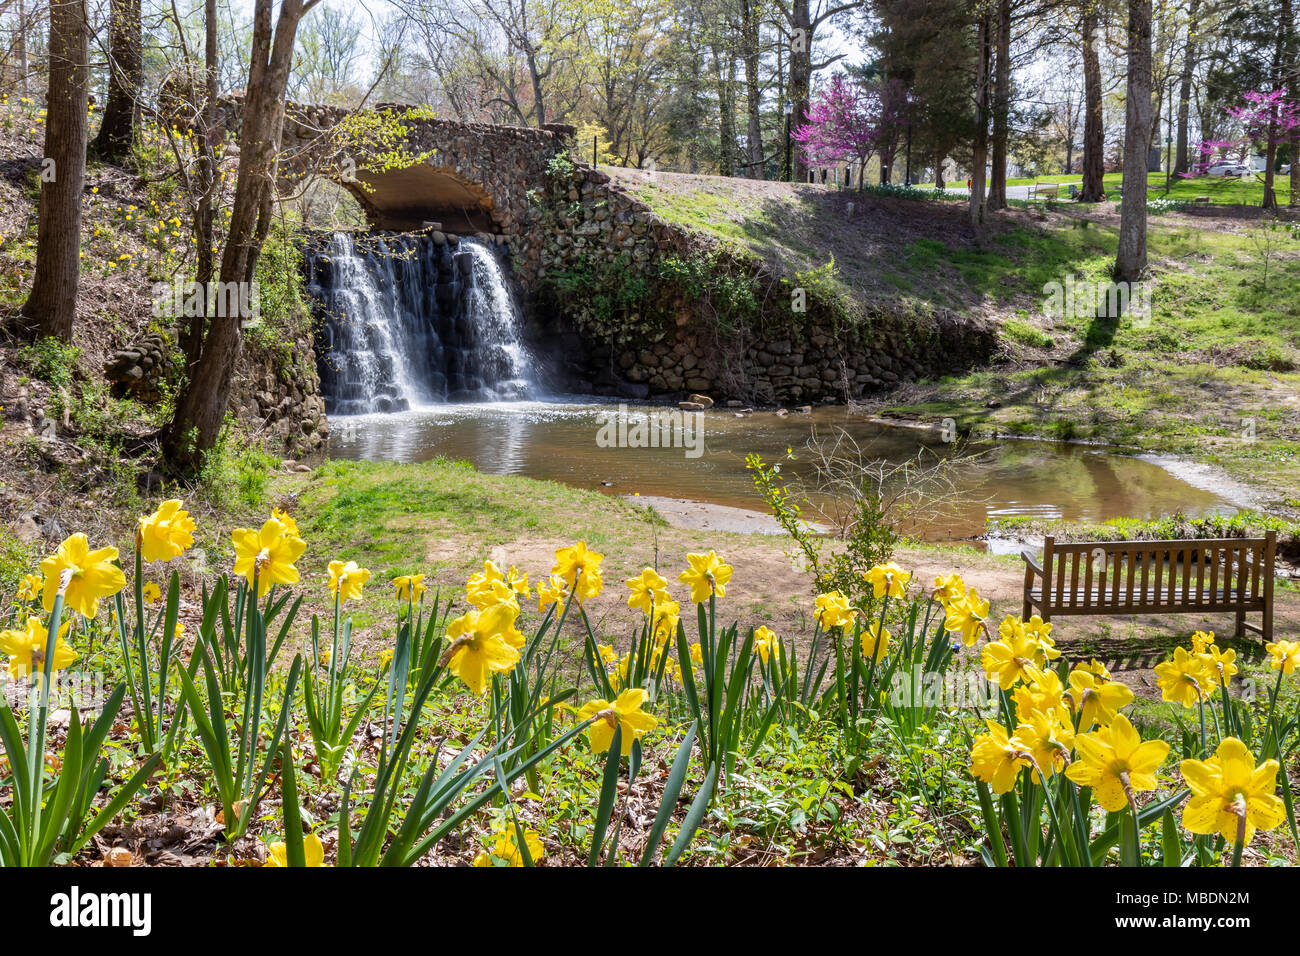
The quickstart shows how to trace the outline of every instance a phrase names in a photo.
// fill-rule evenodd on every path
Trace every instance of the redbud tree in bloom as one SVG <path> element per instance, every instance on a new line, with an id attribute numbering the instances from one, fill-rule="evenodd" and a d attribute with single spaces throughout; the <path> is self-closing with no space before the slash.
<path id="1" fill-rule="evenodd" d="M 854 158 L 864 165 L 876 148 L 875 95 L 837 73 L 832 79 L 830 86 L 817 94 L 806 114 L 807 122 L 800 125 L 792 134 L 808 165 L 829 166 Z"/>
<path id="2" fill-rule="evenodd" d="M 1228 113 L 1242 123 L 1245 131 L 1245 142 L 1257 149 L 1263 149 L 1266 158 L 1265 169 L 1266 178 L 1264 208 L 1276 208 L 1276 198 L 1273 191 L 1273 168 L 1279 142 L 1285 140 L 1295 130 L 1300 127 L 1300 110 L 1283 87 L 1270 92 L 1251 90 L 1244 94 L 1245 105 L 1228 108 Z"/>

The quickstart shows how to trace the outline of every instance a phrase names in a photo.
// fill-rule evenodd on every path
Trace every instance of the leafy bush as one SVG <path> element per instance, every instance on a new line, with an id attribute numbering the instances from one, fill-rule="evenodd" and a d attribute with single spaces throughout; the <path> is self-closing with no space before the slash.
<path id="1" fill-rule="evenodd" d="M 21 366 L 29 370 L 34 377 L 56 387 L 67 386 L 71 381 L 81 353 L 80 349 L 54 338 L 47 337 L 22 347 L 18 353 L 18 361 Z"/>

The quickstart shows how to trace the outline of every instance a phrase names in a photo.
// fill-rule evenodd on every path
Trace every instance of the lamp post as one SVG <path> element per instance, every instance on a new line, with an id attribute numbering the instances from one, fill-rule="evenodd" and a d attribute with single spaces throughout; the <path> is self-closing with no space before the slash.
<path id="1" fill-rule="evenodd" d="M 791 146 L 791 120 L 794 107 L 791 100 L 786 99 L 783 105 L 783 112 L 785 119 L 785 174 L 784 178 L 787 182 L 792 181 Z"/>
<path id="2" fill-rule="evenodd" d="M 912 102 L 910 92 L 906 95 L 905 106 L 907 113 L 906 140 L 906 151 L 905 186 L 910 187 L 911 142 L 912 138 Z"/>

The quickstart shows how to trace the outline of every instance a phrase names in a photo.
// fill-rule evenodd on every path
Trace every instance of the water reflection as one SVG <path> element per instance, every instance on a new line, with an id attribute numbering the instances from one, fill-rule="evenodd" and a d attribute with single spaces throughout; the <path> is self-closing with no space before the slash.
<path id="1" fill-rule="evenodd" d="M 760 413 L 739 417 L 732 411 L 714 409 L 704 414 L 704 455 L 690 459 L 683 448 L 600 448 L 596 437 L 610 406 L 577 399 L 566 402 L 524 402 L 430 407 L 393 415 L 369 415 L 334 419 L 330 450 L 334 457 L 407 462 L 443 457 L 470 460 L 481 472 L 548 479 L 613 494 L 658 495 L 713 502 L 761 510 L 744 464 L 747 453 L 757 452 L 769 460 L 783 459 L 789 447 L 798 454 L 814 430 L 825 436 L 835 427 L 845 428 L 869 455 L 900 462 L 915 455 L 924 444 L 940 454 L 950 450 L 932 433 L 878 426 L 837 408 L 818 408 L 810 415 Z M 1043 442 L 1011 441 L 969 447 L 984 452 L 980 460 L 962 470 L 961 488 L 971 498 L 952 518 L 924 531 L 932 540 L 957 540 L 981 535 L 990 516 L 1098 521 L 1124 516 L 1151 518 L 1179 511 L 1192 516 L 1235 509 L 1222 496 L 1186 483 L 1152 462 L 1109 454 L 1094 448 Z M 807 464 L 797 460 L 784 466 L 798 475 Z M 635 414 L 651 406 L 632 407 Z"/>

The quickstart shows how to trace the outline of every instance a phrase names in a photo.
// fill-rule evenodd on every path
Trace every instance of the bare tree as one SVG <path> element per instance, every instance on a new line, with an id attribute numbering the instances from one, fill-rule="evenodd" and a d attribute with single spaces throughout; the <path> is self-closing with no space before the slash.
<path id="1" fill-rule="evenodd" d="M 1147 266 L 1147 169 L 1152 125 L 1151 0 L 1129 0 L 1127 55 L 1126 124 L 1123 158 L 1123 176 L 1119 244 L 1114 271 L 1116 281 L 1134 282 L 1141 278 Z"/>
<path id="2" fill-rule="evenodd" d="M 232 211 L 219 276 L 223 285 L 250 284 L 255 280 L 256 264 L 272 222 L 278 152 L 284 120 L 284 108 L 298 23 L 321 0 L 280 0 L 278 21 L 272 26 L 273 0 L 255 0 L 251 57 L 239 142 L 240 157 Z M 174 415 L 164 437 L 164 448 L 172 461 L 182 466 L 195 467 L 216 443 L 223 424 L 242 341 L 241 317 L 217 317 L 211 319 L 198 361 L 191 368 L 189 378 L 178 399 Z"/>
<path id="3" fill-rule="evenodd" d="M 80 273 L 81 203 L 85 177 L 88 132 L 89 42 L 90 31 L 85 0 L 50 0 L 49 79 L 44 162 L 42 166 L 37 251 L 33 287 L 21 313 L 27 335 L 71 341 Z"/>
<path id="4" fill-rule="evenodd" d="M 141 0 L 111 0 L 109 16 L 109 46 L 108 51 L 109 79 L 107 100 L 99 131 L 90 149 L 107 162 L 120 163 L 131 148 L 140 113 L 139 94 L 143 76 Z"/>
<path id="5" fill-rule="evenodd" d="M 1097 33 L 1099 25 L 1099 0 L 1083 0 L 1080 28 L 1082 36 L 1082 62 L 1084 77 L 1084 124 L 1082 181 L 1079 200 L 1083 202 L 1101 202 L 1105 200 L 1104 174 L 1104 156 L 1105 142 L 1102 83 L 1097 46 Z"/>

